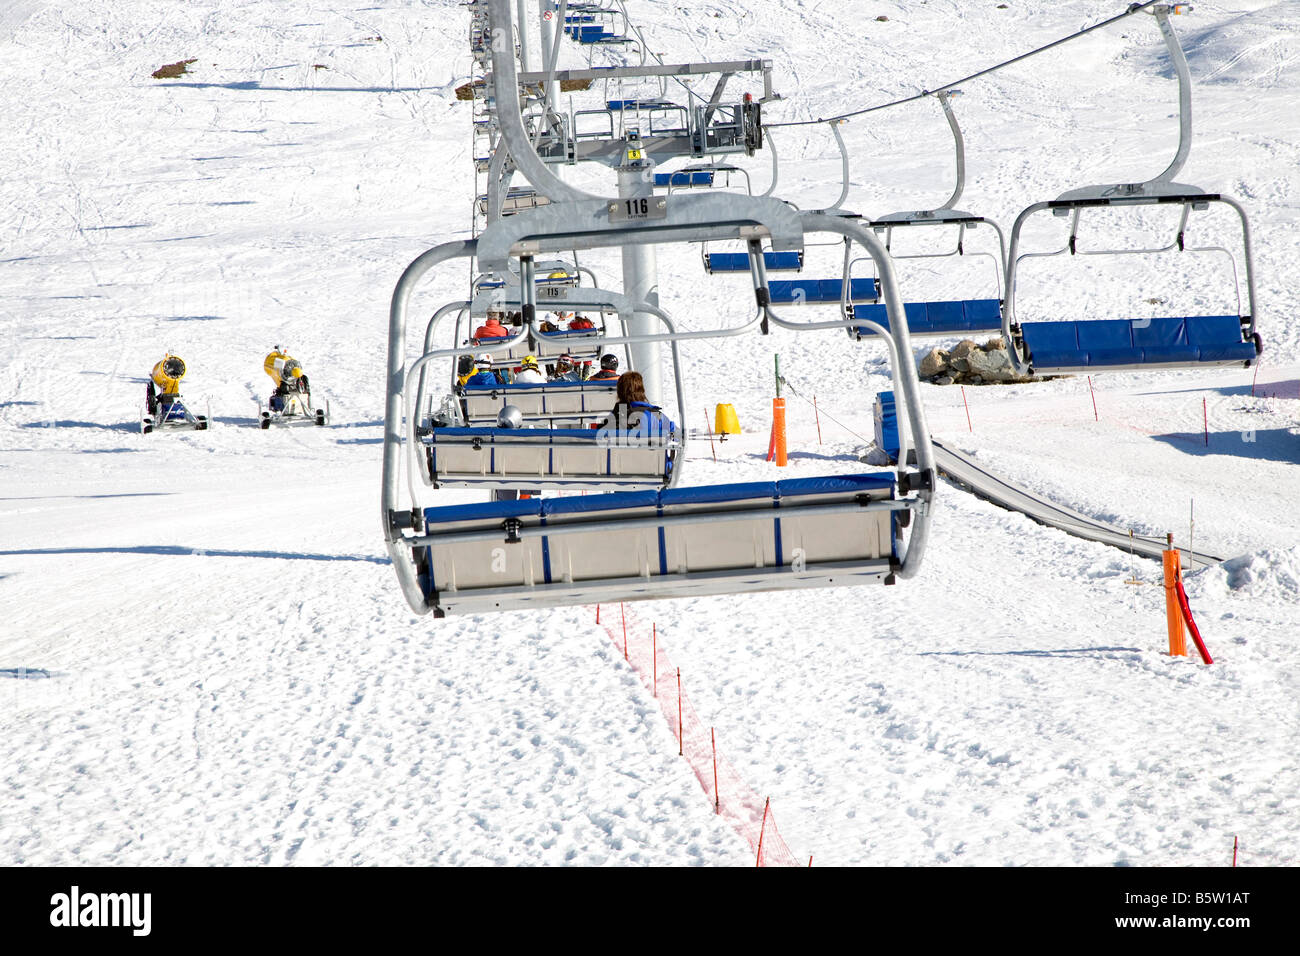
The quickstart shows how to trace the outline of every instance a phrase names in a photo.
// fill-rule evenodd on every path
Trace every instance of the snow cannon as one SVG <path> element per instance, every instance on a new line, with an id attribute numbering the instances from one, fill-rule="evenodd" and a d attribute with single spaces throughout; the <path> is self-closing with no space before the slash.
<path id="1" fill-rule="evenodd" d="M 151 373 L 151 378 L 155 385 L 166 395 L 175 395 L 179 393 L 179 383 L 186 373 L 186 366 L 183 360 L 178 356 L 168 353 L 166 357 L 154 366 Z"/>
<path id="2" fill-rule="evenodd" d="M 291 386 L 304 375 L 301 363 L 291 357 L 279 346 L 275 346 L 274 350 L 264 359 L 264 370 L 273 380 L 277 388 L 287 384 Z"/>
<path id="3" fill-rule="evenodd" d="M 158 428 L 193 428 L 197 430 L 208 429 L 209 415 L 193 415 L 181 399 L 180 382 L 187 372 L 185 361 L 170 352 L 154 366 L 146 383 L 145 409 L 141 422 L 141 433 L 148 434 Z"/>
<path id="4" fill-rule="evenodd" d="M 263 409 L 259 400 L 259 426 L 264 430 L 269 429 L 272 424 L 314 424 L 320 426 L 327 424 L 329 419 L 328 402 L 324 408 L 316 408 L 312 405 L 309 382 L 299 361 L 290 357 L 278 344 L 264 360 L 264 370 L 272 379 L 276 387 L 269 400 L 267 408 Z"/>

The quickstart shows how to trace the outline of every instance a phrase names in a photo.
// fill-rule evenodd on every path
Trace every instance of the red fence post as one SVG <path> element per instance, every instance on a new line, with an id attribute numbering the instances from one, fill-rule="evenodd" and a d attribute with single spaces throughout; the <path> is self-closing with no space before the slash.
<path id="1" fill-rule="evenodd" d="M 1087 377 L 1090 390 L 1090 394 L 1092 398 L 1092 402 L 1094 409 L 1094 416 L 1096 421 L 1099 421 L 1099 417 L 1095 397 L 1095 393 L 1090 375 Z"/>
<path id="2" fill-rule="evenodd" d="M 652 692 L 653 696 L 657 698 L 657 623 L 652 622 Z"/>
<path id="3" fill-rule="evenodd" d="M 682 700 L 681 685 L 680 668 L 677 668 L 677 672 L 679 723 L 679 755 L 684 755 L 684 751 L 682 713 Z"/>
<path id="4" fill-rule="evenodd" d="M 716 738 L 714 728 L 711 727 L 711 739 L 713 759 L 713 771 L 715 790 L 715 814 L 720 812 L 720 796 L 718 788 L 717 762 L 716 747 Z"/>
<path id="5" fill-rule="evenodd" d="M 968 430 L 973 434 L 973 426 L 971 423 L 971 419 L 964 386 L 961 386 L 962 395 L 968 421 Z"/>
<path id="6" fill-rule="evenodd" d="M 1178 603 L 1184 620 L 1193 637 L 1195 643 L 1204 663 L 1209 666 L 1213 661 L 1203 641 L 1198 628 L 1193 618 L 1185 590 L 1182 581 L 1178 580 L 1176 584 L 1176 591 Z"/>
<path id="7" fill-rule="evenodd" d="M 762 867 L 762 849 L 765 832 L 765 828 L 770 802 L 770 797 L 765 799 L 764 813 L 760 830 L 760 838 L 758 844 L 756 862 L 756 867 Z"/>
<path id="8" fill-rule="evenodd" d="M 626 621 L 624 604 L 620 601 L 620 612 L 622 619 L 622 624 L 624 643 L 625 661 L 628 661 L 627 634 Z"/>

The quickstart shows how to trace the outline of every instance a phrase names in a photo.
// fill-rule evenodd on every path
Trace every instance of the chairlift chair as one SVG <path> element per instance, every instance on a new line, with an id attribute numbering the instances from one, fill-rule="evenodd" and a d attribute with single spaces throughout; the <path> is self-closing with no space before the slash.
<path id="1" fill-rule="evenodd" d="M 1189 156 L 1192 140 L 1191 79 L 1186 57 L 1168 16 L 1184 11 L 1183 5 L 1158 5 L 1146 11 L 1155 16 L 1179 83 L 1179 140 L 1176 153 L 1166 169 L 1151 179 L 1137 183 L 1090 185 L 1069 191 L 1052 201 L 1034 203 L 1019 213 L 1012 230 L 1007 260 L 1003 329 L 1014 367 L 1020 374 L 1253 365 L 1262 351 L 1262 341 L 1256 330 L 1258 312 L 1250 227 L 1244 208 L 1235 199 L 1174 180 Z M 1235 314 L 1199 314 L 1095 320 L 1024 321 L 1017 313 L 1017 278 L 1021 260 L 1038 256 L 1125 255 L 1145 256 L 1168 252 L 1225 254 L 1230 261 L 1237 306 Z M 1079 249 L 1078 234 L 1084 210 L 1144 206 L 1180 207 L 1179 224 L 1171 242 L 1159 248 L 1125 248 Z M 1186 237 L 1190 217 L 1220 203 L 1234 212 L 1240 225 L 1240 247 L 1246 282 L 1246 299 L 1243 307 L 1236 255 L 1222 246 L 1190 246 Z M 1069 237 L 1059 250 L 1019 253 L 1022 228 L 1033 215 L 1046 211 L 1069 221 Z"/>
<path id="2" fill-rule="evenodd" d="M 934 94 L 941 106 L 953 139 L 955 158 L 955 184 L 953 194 L 938 208 L 889 214 L 870 221 L 871 228 L 881 237 L 893 261 L 943 258 L 969 255 L 986 256 L 993 260 L 995 297 L 987 298 L 904 303 L 910 333 L 915 336 L 992 334 L 1001 330 L 1001 284 L 1006 262 L 1005 239 L 1001 227 L 993 220 L 955 208 L 963 195 L 965 180 L 964 140 L 950 100 L 962 92 L 958 89 L 945 89 Z M 957 227 L 956 243 L 951 251 L 900 254 L 894 252 L 893 242 L 895 230 L 911 231 L 925 227 Z M 996 238 L 996 253 L 978 249 L 972 252 L 966 248 L 967 232 L 985 226 L 990 227 Z M 888 316 L 882 304 L 869 303 L 854 306 L 853 315 L 888 326 Z M 864 327 L 850 329 L 850 336 L 860 340 L 871 333 Z M 854 265 L 866 260 L 856 259 L 849 263 L 847 270 L 851 276 Z"/>
<path id="3" fill-rule="evenodd" d="M 556 204 L 498 221 L 472 242 L 449 243 L 431 250 L 409 265 L 394 294 L 391 318 L 382 505 L 386 539 L 405 598 L 417 613 L 449 614 L 610 601 L 891 582 L 916 574 L 926 541 L 934 467 L 913 365 L 897 358 L 911 353 L 891 268 L 877 240 L 857 223 L 796 211 L 777 200 L 702 192 L 679 197 L 655 226 L 604 219 L 605 200 Z M 914 451 L 913 461 L 884 472 L 688 487 L 679 482 L 688 457 L 686 434 L 678 435 L 668 481 L 656 473 L 653 486 L 577 497 L 547 497 L 452 506 L 429 500 L 430 486 L 449 476 L 493 487 L 505 481 L 560 487 L 593 440 L 555 430 L 530 436 L 447 432 L 436 441 L 424 439 L 414 386 L 418 373 L 430 362 L 453 359 L 464 348 L 429 349 L 408 366 L 404 352 L 406 303 L 416 282 L 433 266 L 457 257 L 476 254 L 483 267 L 502 270 L 504 259 L 518 259 L 526 332 L 537 335 L 537 301 L 533 258 L 555 250 L 647 243 L 722 241 L 751 236 L 750 256 L 763 260 L 754 223 L 779 252 L 803 247 L 805 232 L 832 231 L 849 236 L 879 257 L 881 281 L 894 317 L 890 353 L 904 434 Z M 643 302 L 631 305 L 658 320 L 663 332 L 607 337 L 606 345 L 664 342 L 672 349 L 679 414 L 685 405 L 678 348 L 682 340 L 744 336 L 767 320 L 796 330 L 843 329 L 845 321 L 790 323 L 775 313 L 756 284 L 757 313 L 747 323 L 711 330 L 680 332 L 664 310 Z M 637 465 L 644 473 L 657 468 L 670 449 L 633 444 L 637 451 L 654 452 L 653 465 Z M 623 477 L 608 473 L 579 478 L 603 489 Z M 498 466 L 490 455 L 515 455 L 513 466 Z M 405 471 L 410 505 L 398 505 Z M 444 318 L 464 306 L 453 302 L 439 311 Z M 440 460 L 443 454 L 458 455 L 456 469 Z"/>

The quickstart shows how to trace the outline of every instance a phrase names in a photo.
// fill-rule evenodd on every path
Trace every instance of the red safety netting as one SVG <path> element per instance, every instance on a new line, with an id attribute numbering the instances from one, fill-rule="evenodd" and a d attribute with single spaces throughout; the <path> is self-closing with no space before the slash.
<path id="1" fill-rule="evenodd" d="M 769 802 L 755 794 L 716 748 L 714 730 L 699 719 L 686 694 L 680 673 L 665 651 L 662 638 L 655 626 L 636 621 L 621 604 L 599 606 L 597 619 L 643 683 L 655 696 L 683 755 L 693 770 L 711 804 L 749 844 L 758 866 L 801 866 L 780 835 Z"/>

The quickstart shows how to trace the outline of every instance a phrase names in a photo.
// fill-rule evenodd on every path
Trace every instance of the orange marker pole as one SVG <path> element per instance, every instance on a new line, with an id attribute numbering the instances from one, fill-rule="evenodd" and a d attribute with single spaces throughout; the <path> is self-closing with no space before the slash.
<path id="1" fill-rule="evenodd" d="M 1181 570 L 1179 552 L 1173 548 L 1173 536 L 1171 532 L 1167 537 L 1168 549 L 1163 552 L 1162 559 L 1164 577 L 1163 581 L 1166 595 L 1167 627 L 1169 643 L 1169 655 L 1187 657 L 1185 626 L 1177 593 Z"/>
<path id="2" fill-rule="evenodd" d="M 716 464 L 716 449 L 713 438 L 712 423 L 708 416 L 708 411 L 706 405 L 706 425 L 708 429 L 713 460 Z"/>
<path id="3" fill-rule="evenodd" d="M 785 398 L 773 398 L 773 448 L 775 463 L 778 467 L 787 467 L 787 448 L 785 406 Z"/>
<path id="4" fill-rule="evenodd" d="M 776 387 L 776 396 L 773 401 L 773 429 L 771 447 L 770 451 L 775 456 L 775 462 L 778 467 L 787 467 L 787 449 L 785 407 L 785 400 L 781 395 L 781 388 L 782 380 L 779 370 L 779 355 L 774 356 Z"/>

